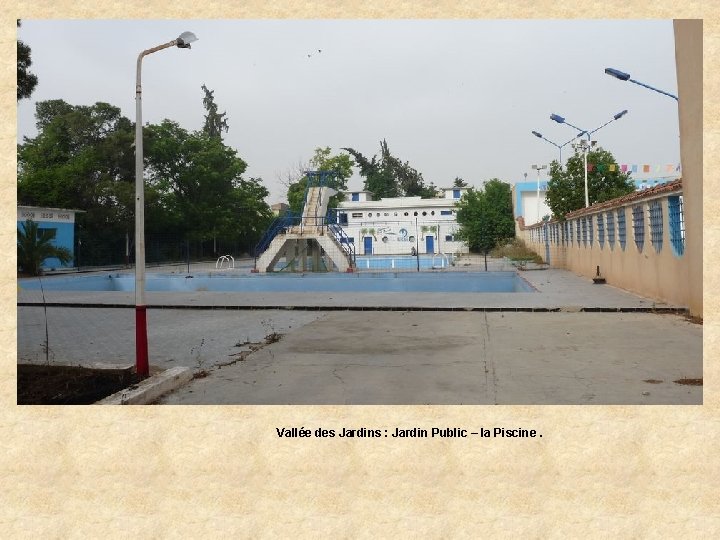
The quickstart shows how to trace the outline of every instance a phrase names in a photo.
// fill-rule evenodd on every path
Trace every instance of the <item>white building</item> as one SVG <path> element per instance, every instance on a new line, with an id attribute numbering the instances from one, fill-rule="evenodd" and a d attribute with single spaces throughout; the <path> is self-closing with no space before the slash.
<path id="1" fill-rule="evenodd" d="M 409 197 L 386 198 L 374 201 L 370 192 L 363 191 L 345 192 L 346 199 L 338 207 L 338 222 L 354 244 L 356 255 L 411 255 L 416 248 L 421 253 L 468 253 L 467 245 L 455 237 L 458 228 L 455 204 L 468 188 L 441 188 L 442 196 L 431 199 L 423 199 L 419 196 Z"/>

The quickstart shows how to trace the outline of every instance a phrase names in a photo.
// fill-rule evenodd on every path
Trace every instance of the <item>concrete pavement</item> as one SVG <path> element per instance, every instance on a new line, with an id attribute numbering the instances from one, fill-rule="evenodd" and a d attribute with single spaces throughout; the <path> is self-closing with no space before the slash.
<path id="1" fill-rule="evenodd" d="M 522 271 L 521 275 L 539 291 L 534 293 L 414 293 L 363 294 L 359 293 L 148 293 L 148 321 L 151 365 L 163 369 L 179 365 L 208 373 L 163 399 L 161 403 L 234 403 L 429 404 L 702 403 L 702 386 L 683 386 L 672 381 L 702 377 L 702 326 L 690 323 L 680 315 L 657 314 L 664 310 L 681 310 L 682 306 L 667 306 L 606 285 L 598 285 L 563 270 Z M 132 293 L 46 292 L 50 363 L 89 363 L 94 362 L 121 363 L 134 361 L 134 316 Z M 18 362 L 44 362 L 45 314 L 38 291 L 18 290 Z M 277 342 L 267 336 L 282 335 Z"/>
<path id="2" fill-rule="evenodd" d="M 239 362 L 213 369 L 208 377 L 195 380 L 162 399 L 160 403 L 177 404 L 219 403 L 224 404 L 702 404 L 702 387 L 677 384 L 676 380 L 702 377 L 702 328 L 677 316 L 640 313 L 439 313 L 417 312 L 332 312 L 264 347 Z"/>

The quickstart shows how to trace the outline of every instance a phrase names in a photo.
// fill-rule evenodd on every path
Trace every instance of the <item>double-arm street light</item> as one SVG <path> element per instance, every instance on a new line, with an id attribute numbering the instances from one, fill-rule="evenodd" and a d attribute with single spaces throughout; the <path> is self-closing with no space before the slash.
<path id="1" fill-rule="evenodd" d="M 614 68 L 605 68 L 605 73 L 622 81 L 628 81 L 652 90 L 675 99 L 677 101 L 679 101 L 678 97 L 674 95 L 659 89 L 653 87 L 649 85 L 638 81 L 631 78 L 630 74 L 626 73 Z"/>
<path id="2" fill-rule="evenodd" d="M 551 114 L 550 118 L 554 121 L 563 124 L 565 124 L 580 131 L 575 138 L 578 138 L 587 135 L 587 141 L 582 141 L 580 146 L 583 151 L 584 161 L 584 185 L 585 207 L 589 206 L 588 180 L 587 161 L 587 155 L 590 147 L 594 146 L 594 142 L 591 143 L 590 139 L 590 135 L 596 132 L 612 122 L 621 118 L 628 113 L 628 110 L 624 110 L 614 115 L 611 119 L 600 126 L 590 131 L 588 131 L 569 123 L 565 118 L 556 114 Z"/>
<path id="3" fill-rule="evenodd" d="M 137 60 L 136 83 L 136 120 L 135 141 L 136 163 L 135 174 L 136 178 L 135 187 L 135 281 L 136 327 L 136 369 L 138 376 L 147 377 L 149 373 L 147 327 L 145 296 L 145 252 L 143 154 L 141 83 L 141 73 L 142 61 L 145 56 L 169 47 L 191 48 L 190 44 L 198 39 L 192 32 L 183 32 L 179 37 L 169 42 L 144 51 L 140 53 Z"/>
<path id="4" fill-rule="evenodd" d="M 546 138 L 540 133 L 536 131 L 530 131 L 533 135 L 546 141 L 558 148 L 559 152 L 559 163 L 562 168 L 562 148 L 571 142 L 576 139 L 574 138 L 560 145 Z"/>

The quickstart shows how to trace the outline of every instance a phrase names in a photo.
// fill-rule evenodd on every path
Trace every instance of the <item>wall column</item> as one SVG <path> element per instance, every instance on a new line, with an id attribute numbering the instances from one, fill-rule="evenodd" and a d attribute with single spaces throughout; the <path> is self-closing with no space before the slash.
<path id="1" fill-rule="evenodd" d="M 684 215 L 686 236 L 685 251 L 688 266 L 689 298 L 688 306 L 691 316 L 703 317 L 703 126 L 703 21 L 699 19 L 682 19 L 673 21 L 675 40 L 675 51 L 679 101 L 678 106 L 679 116 Z"/>

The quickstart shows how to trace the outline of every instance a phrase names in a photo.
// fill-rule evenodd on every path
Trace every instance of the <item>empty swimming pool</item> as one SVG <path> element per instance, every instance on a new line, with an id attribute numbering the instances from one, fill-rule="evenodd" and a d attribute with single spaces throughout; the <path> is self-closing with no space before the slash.
<path id="1" fill-rule="evenodd" d="M 534 292 L 534 288 L 514 272 L 472 272 L 402 273 L 387 272 L 383 273 L 370 273 L 254 274 L 217 273 L 184 275 L 170 274 L 146 274 L 146 290 L 152 292 L 366 292 Z M 42 284 L 45 291 L 97 291 L 101 292 L 134 291 L 134 274 L 110 274 L 87 276 L 61 276 L 43 279 Z M 36 279 L 19 279 L 19 287 L 28 290 L 40 290 L 40 281 Z"/>

